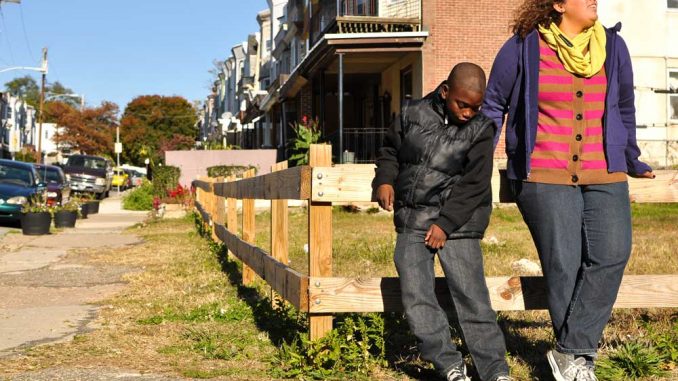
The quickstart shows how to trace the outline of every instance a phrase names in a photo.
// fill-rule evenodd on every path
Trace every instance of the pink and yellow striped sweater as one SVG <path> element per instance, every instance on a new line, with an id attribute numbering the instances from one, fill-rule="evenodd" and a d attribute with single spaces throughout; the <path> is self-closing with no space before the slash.
<path id="1" fill-rule="evenodd" d="M 607 86 L 607 78 L 604 68 L 591 78 L 582 78 L 567 72 L 555 52 L 540 38 L 540 55 L 538 109 L 538 129 L 534 150 L 531 156 L 531 170 L 527 181 L 553 184 L 574 185 L 602 184 L 626 181 L 626 173 L 608 173 L 603 144 L 603 124 L 602 119 L 604 111 Z"/>

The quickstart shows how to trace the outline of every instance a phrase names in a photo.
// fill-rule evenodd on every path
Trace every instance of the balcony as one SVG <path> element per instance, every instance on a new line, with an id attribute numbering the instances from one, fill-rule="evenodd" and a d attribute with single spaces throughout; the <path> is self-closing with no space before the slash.
<path id="1" fill-rule="evenodd" d="M 421 0 L 393 0 L 389 1 L 369 0 L 320 0 L 317 7 L 313 9 L 313 14 L 311 22 L 311 36 L 312 44 L 319 40 L 325 33 L 338 33 L 342 34 L 359 33 L 380 33 L 421 31 Z"/>

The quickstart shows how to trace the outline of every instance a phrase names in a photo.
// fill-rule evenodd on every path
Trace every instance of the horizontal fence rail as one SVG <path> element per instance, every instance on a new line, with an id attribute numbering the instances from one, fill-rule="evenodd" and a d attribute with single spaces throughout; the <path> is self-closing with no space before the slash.
<path id="1" fill-rule="evenodd" d="M 389 312 L 402 311 L 399 279 L 394 277 L 350 278 L 332 276 L 332 204 L 373 201 L 371 183 L 374 177 L 375 166 L 370 164 L 349 164 L 332 166 L 330 145 L 313 145 L 310 154 L 310 166 L 287 168 L 286 162 L 276 164 L 270 174 L 242 179 L 200 178 L 193 182 L 196 192 L 196 209 L 214 239 L 225 244 L 231 254 L 243 262 L 243 284 L 251 283 L 255 274 L 270 286 L 275 298 L 281 298 L 309 315 L 312 340 L 320 338 L 332 328 L 332 314 L 352 312 Z M 678 275 L 628 275 L 624 278 L 614 308 L 635 308 L 678 307 Z M 546 309 L 545 281 L 541 276 L 486 277 L 493 309 L 501 311 L 537 310 Z M 287 266 L 288 235 L 288 200 L 307 200 L 308 206 L 309 275 L 303 274 Z M 657 171 L 655 180 L 629 179 L 631 200 L 638 202 L 678 202 L 678 171 Z M 254 203 L 255 199 L 271 200 L 271 254 L 254 245 Z M 512 202 L 506 178 L 497 173 L 492 180 L 495 201 Z M 436 278 L 435 288 L 439 301 L 447 307 L 451 304 L 445 278 Z M 238 236 L 236 200 L 243 200 L 242 238 Z M 255 176 L 252 170 L 244 177 Z"/>

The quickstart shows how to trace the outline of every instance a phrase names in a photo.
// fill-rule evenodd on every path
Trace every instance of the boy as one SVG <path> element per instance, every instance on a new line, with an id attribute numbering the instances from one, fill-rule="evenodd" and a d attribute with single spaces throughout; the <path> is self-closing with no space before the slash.
<path id="1" fill-rule="evenodd" d="M 484 276 L 480 241 L 488 224 L 492 207 L 490 186 L 493 162 L 493 142 L 495 127 L 493 121 L 479 113 L 485 90 L 485 74 L 479 66 L 469 63 L 455 65 L 446 81 L 422 100 L 404 102 L 400 117 L 389 131 L 384 147 L 380 151 L 373 187 L 380 206 L 389 211 L 395 208 L 394 223 L 398 234 L 394 257 L 401 284 L 402 299 L 408 324 L 418 341 L 422 357 L 432 362 L 437 370 L 449 381 L 468 381 L 462 356 L 451 340 L 447 316 L 437 301 L 434 290 L 434 257 L 437 253 L 444 271 L 463 335 L 482 381 L 508 381 L 509 368 L 505 360 L 505 343 L 491 306 Z"/>

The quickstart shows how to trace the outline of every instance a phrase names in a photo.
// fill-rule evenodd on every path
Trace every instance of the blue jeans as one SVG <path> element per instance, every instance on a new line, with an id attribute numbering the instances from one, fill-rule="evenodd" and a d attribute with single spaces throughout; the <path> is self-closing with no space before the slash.
<path id="1" fill-rule="evenodd" d="M 506 350 L 503 335 L 496 321 L 496 315 L 491 306 L 483 271 L 483 262 L 479 239 L 447 240 L 445 247 L 437 252 L 444 272 L 461 329 L 467 346 L 482 380 L 492 380 L 501 375 L 509 375 L 509 369 L 505 359 Z M 399 275 L 405 315 L 411 330 L 418 340 L 422 358 L 432 362 L 437 370 L 444 375 L 451 369 L 463 363 L 462 356 L 452 341 L 447 316 L 436 299 L 435 290 L 434 258 L 436 251 L 425 247 L 423 233 L 399 233 L 397 239 L 395 253 L 395 263 Z"/>
<path id="2" fill-rule="evenodd" d="M 561 352 L 579 355 L 595 355 L 603 330 L 609 319 L 619 288 L 625 267 L 630 256 L 632 231 L 628 186 L 626 182 L 596 185 L 571 186 L 524 182 L 513 182 L 513 188 L 519 208 L 534 240 L 542 266 L 547 286 L 548 306 L 556 339 L 556 349 Z"/>

